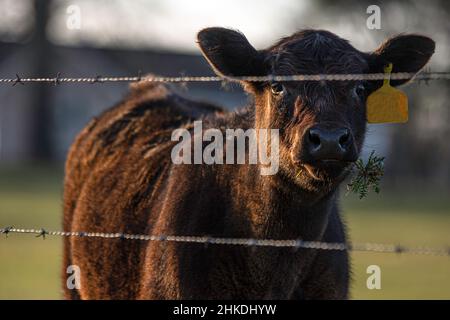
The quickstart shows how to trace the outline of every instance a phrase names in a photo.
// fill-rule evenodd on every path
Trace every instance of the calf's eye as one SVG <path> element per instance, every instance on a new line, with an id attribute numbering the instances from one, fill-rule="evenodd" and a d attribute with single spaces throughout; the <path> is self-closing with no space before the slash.
<path id="1" fill-rule="evenodd" d="M 275 82 L 271 83 L 271 91 L 273 95 L 279 96 L 284 94 L 285 90 L 284 86 L 280 83 L 278 82 Z"/>

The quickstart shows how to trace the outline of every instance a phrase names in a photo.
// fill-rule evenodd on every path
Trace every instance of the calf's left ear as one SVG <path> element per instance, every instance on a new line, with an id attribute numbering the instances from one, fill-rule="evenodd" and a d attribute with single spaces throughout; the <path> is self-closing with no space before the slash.
<path id="1" fill-rule="evenodd" d="M 265 71 L 263 67 L 263 55 L 251 45 L 243 34 L 237 31 L 218 27 L 202 29 L 197 36 L 199 46 L 204 56 L 217 74 L 223 76 L 256 76 L 263 75 Z"/>
<path id="2" fill-rule="evenodd" d="M 400 72 L 417 73 L 426 65 L 435 50 L 435 42 L 431 39 L 427 37 L 418 35 L 400 35 L 389 39 L 380 46 L 377 50 L 370 54 L 369 60 L 370 70 L 371 73 L 383 73 L 383 68 L 389 63 L 393 63 L 393 73 Z M 406 79 L 404 80 L 391 80 L 391 84 L 394 86 L 400 85 L 409 81 L 411 79 Z"/>

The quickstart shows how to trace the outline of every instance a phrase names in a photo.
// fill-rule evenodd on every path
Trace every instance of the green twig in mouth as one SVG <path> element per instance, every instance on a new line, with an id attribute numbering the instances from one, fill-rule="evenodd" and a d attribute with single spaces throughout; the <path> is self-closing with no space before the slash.
<path id="1" fill-rule="evenodd" d="M 380 193 L 380 188 L 379 184 L 384 172 L 384 157 L 379 157 L 375 155 L 375 151 L 372 151 L 368 159 L 366 165 L 362 159 L 358 159 L 355 163 L 353 168 L 353 172 L 357 171 L 347 186 L 348 193 L 351 192 L 358 194 L 360 199 L 366 197 L 370 189 L 374 190 L 376 193 Z"/>

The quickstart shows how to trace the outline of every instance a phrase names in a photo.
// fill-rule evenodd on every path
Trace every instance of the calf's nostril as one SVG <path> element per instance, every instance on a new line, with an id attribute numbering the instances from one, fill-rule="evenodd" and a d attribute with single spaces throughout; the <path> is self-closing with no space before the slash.
<path id="1" fill-rule="evenodd" d="M 345 146 L 349 140 L 350 135 L 348 130 L 346 130 L 344 134 L 343 133 L 339 139 L 339 143 L 341 147 Z"/>
<path id="2" fill-rule="evenodd" d="M 321 142 L 320 136 L 319 133 L 314 130 L 310 130 L 309 133 L 309 139 L 311 143 L 314 147 L 316 147 L 320 146 Z"/>

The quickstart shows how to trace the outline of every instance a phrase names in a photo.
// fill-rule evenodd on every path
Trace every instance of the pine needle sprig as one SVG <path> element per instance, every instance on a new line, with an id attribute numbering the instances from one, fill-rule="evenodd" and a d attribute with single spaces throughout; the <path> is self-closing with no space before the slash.
<path id="1" fill-rule="evenodd" d="M 375 151 L 372 151 L 368 159 L 366 165 L 362 159 L 359 159 L 355 162 L 353 170 L 356 173 L 347 186 L 348 193 L 352 192 L 359 195 L 359 199 L 365 198 L 371 189 L 377 193 L 381 192 L 380 191 L 380 182 L 382 177 L 384 173 L 384 157 L 379 157 L 375 155 Z"/>

